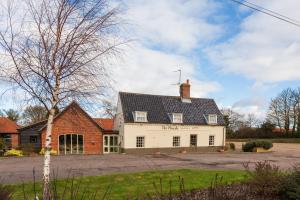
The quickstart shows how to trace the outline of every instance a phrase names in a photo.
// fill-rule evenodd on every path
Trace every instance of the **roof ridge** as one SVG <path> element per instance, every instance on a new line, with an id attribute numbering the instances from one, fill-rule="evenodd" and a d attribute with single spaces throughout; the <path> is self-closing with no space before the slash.
<path id="1" fill-rule="evenodd" d="M 119 91 L 119 94 L 127 94 L 142 95 L 152 96 L 165 97 L 169 97 L 180 98 L 180 96 L 168 95 L 153 94 L 143 93 L 129 92 Z M 212 98 L 196 97 L 190 97 L 190 99 L 200 99 L 215 100 Z"/>

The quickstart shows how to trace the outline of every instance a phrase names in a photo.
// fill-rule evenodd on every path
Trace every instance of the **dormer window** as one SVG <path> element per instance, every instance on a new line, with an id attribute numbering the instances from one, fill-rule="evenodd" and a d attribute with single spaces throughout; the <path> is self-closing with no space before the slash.
<path id="1" fill-rule="evenodd" d="M 217 115 L 215 114 L 209 114 L 208 117 L 208 123 L 211 124 L 217 124 Z"/>
<path id="2" fill-rule="evenodd" d="M 134 117 L 134 121 L 137 122 L 147 122 L 147 112 L 140 111 L 136 111 L 133 113 Z"/>
<path id="3" fill-rule="evenodd" d="M 182 114 L 183 113 L 172 113 L 172 123 L 182 123 L 183 122 L 182 117 L 183 119 Z"/>

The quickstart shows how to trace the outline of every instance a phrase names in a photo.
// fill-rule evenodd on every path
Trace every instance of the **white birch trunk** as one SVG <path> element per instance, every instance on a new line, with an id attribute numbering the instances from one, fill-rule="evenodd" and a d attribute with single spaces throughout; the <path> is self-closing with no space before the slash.
<path id="1" fill-rule="evenodd" d="M 52 108 L 49 113 L 47 124 L 46 135 L 44 160 L 43 173 L 43 200 L 50 200 L 51 196 L 50 191 L 50 161 L 51 143 L 51 136 L 53 124 L 53 121 L 55 113 L 55 109 L 53 108 Z"/>

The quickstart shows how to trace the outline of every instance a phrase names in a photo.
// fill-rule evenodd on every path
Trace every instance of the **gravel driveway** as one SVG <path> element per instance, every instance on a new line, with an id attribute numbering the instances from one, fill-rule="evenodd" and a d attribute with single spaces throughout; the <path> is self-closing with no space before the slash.
<path id="1" fill-rule="evenodd" d="M 292 144 L 276 143 L 274 145 L 273 152 L 267 153 L 243 153 L 238 150 L 232 153 L 212 153 L 190 154 L 155 155 L 146 155 L 142 156 L 134 155 L 112 154 L 108 155 L 81 155 L 59 156 L 52 157 L 52 168 L 60 179 L 71 175 L 80 176 L 90 176 L 121 172 L 132 172 L 150 170 L 189 168 L 218 169 L 243 169 L 243 163 L 248 161 L 252 162 L 259 161 L 268 160 L 278 165 L 283 169 L 287 169 L 300 162 L 300 144 Z M 41 179 L 42 175 L 42 167 L 43 157 L 12 157 L 10 158 L 0 158 L 0 180 L 4 183 L 12 183 L 33 180 L 33 169 L 35 169 L 36 179 Z M 236 143 L 236 144 L 239 149 L 242 143 Z"/>

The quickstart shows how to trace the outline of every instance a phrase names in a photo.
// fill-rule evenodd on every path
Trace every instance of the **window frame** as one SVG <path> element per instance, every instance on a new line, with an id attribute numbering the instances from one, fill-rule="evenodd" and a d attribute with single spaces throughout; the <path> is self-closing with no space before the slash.
<path id="1" fill-rule="evenodd" d="M 208 144 L 210 146 L 215 146 L 215 135 L 209 135 Z M 213 139 L 213 140 L 211 140 L 211 136 Z M 212 143 L 210 142 L 212 141 Z"/>
<path id="2" fill-rule="evenodd" d="M 173 136 L 172 145 L 174 147 L 180 147 L 181 143 L 180 145 L 180 140 L 181 140 L 180 136 Z"/>
<path id="3" fill-rule="evenodd" d="M 134 114 L 134 121 L 137 122 L 147 122 L 148 121 L 147 118 L 147 112 L 145 111 L 135 111 Z M 140 120 L 140 118 L 144 118 L 144 120 Z M 142 115 L 144 116 L 141 116 Z"/>
<path id="4" fill-rule="evenodd" d="M 30 144 L 34 144 L 38 143 L 38 136 L 34 135 L 30 135 L 29 138 L 29 142 Z M 35 138 L 35 141 L 33 142 L 32 143 L 32 138 Z"/>
<path id="5" fill-rule="evenodd" d="M 145 136 L 136 136 L 136 148 L 145 148 Z M 142 138 L 142 140 L 138 140 L 141 139 Z M 141 145 L 138 145 L 139 144 Z"/>
<path id="6" fill-rule="evenodd" d="M 208 123 L 211 124 L 217 124 L 218 119 L 216 118 L 218 118 L 216 114 L 209 114 L 208 117 Z M 213 122 L 211 119 L 211 117 L 214 117 L 215 119 Z"/>
<path id="7" fill-rule="evenodd" d="M 198 137 L 198 135 L 196 134 L 190 134 L 190 146 L 193 147 L 197 147 Z M 192 137 L 195 136 L 195 142 L 194 140 L 195 144 L 192 144 Z"/>
<path id="8" fill-rule="evenodd" d="M 181 113 L 172 113 L 172 123 L 183 123 L 183 114 Z M 180 116 L 180 121 L 178 122 L 179 121 L 175 121 L 175 117 L 176 115 Z"/>
<path id="9" fill-rule="evenodd" d="M 58 150 L 58 155 L 73 155 L 77 154 L 82 155 L 80 154 L 85 154 L 85 135 L 82 133 L 61 133 L 63 134 L 58 134 L 58 144 L 57 142 Z M 77 135 L 76 138 L 76 151 L 77 152 L 73 153 L 73 146 L 72 135 Z M 68 154 L 67 149 L 67 135 L 70 135 L 71 140 L 70 141 L 70 151 Z M 80 147 L 79 142 L 79 136 L 81 137 L 82 141 L 82 149 L 78 148 Z M 61 145 L 60 142 L 60 137 L 63 137 L 63 144 Z M 61 153 L 61 147 L 59 146 L 64 146 L 63 147 L 63 153 Z"/>

